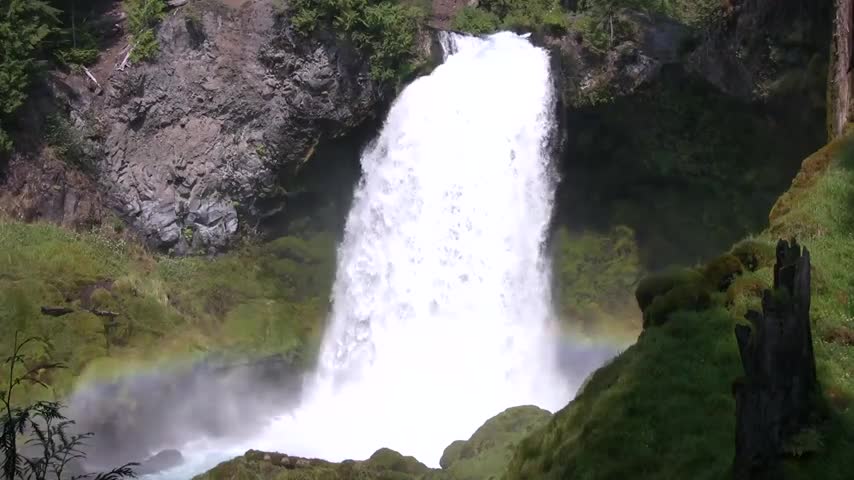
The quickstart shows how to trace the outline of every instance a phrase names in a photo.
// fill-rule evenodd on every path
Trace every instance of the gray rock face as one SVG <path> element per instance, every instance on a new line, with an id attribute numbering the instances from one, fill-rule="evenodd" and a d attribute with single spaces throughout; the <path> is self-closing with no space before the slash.
<path id="1" fill-rule="evenodd" d="M 265 212 L 255 204 L 262 198 L 268 206 L 285 197 L 279 176 L 295 172 L 310 159 L 319 142 L 341 135 L 374 115 L 385 97 L 369 76 L 366 61 L 353 51 L 331 38 L 306 40 L 295 37 L 276 13 L 273 0 L 255 0 L 238 9 L 195 2 L 167 16 L 159 30 L 160 53 L 152 63 L 134 65 L 123 72 L 111 71 L 102 96 L 84 95 L 72 102 L 75 108 L 96 119 L 103 133 L 103 158 L 99 166 L 101 182 L 110 196 L 118 200 L 119 208 L 153 246 L 178 252 L 222 249 L 233 239 L 243 220 L 262 217 Z"/>
<path id="2" fill-rule="evenodd" d="M 623 11 L 618 14 L 636 27 L 636 35 L 622 41 L 606 52 L 596 51 L 577 31 L 558 36 L 546 36 L 541 43 L 554 52 L 555 70 L 560 73 L 560 89 L 564 103 L 570 106 L 579 106 L 595 104 L 632 93 L 640 86 L 654 80 L 663 66 L 681 61 L 680 50 L 691 33 L 687 27 L 669 19 L 631 11 Z"/>

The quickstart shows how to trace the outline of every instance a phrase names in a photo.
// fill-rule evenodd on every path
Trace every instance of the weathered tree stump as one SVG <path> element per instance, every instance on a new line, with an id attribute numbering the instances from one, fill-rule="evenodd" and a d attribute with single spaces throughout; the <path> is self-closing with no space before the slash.
<path id="1" fill-rule="evenodd" d="M 780 461 L 786 441 L 809 425 L 815 395 L 818 389 L 810 323 L 810 256 L 808 250 L 799 246 L 796 241 L 788 242 L 781 240 L 777 245 L 773 290 L 764 291 L 762 302 L 762 312 L 751 311 L 745 316 L 754 326 L 739 325 L 734 327 L 745 375 L 743 380 L 734 386 L 736 405 L 736 445 L 733 473 L 737 479 L 781 478 Z"/>

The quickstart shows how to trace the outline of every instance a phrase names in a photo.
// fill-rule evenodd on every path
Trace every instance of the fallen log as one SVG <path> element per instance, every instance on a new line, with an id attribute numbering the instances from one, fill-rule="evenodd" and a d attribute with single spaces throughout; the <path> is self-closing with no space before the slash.
<path id="1" fill-rule="evenodd" d="M 41 314 L 49 316 L 58 317 L 66 315 L 74 312 L 74 310 L 70 308 L 64 307 L 51 307 L 41 306 Z"/>

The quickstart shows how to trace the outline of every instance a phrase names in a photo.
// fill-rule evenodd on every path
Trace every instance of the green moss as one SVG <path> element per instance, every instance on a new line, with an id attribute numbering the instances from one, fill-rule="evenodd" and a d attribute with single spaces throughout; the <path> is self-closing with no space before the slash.
<path id="1" fill-rule="evenodd" d="M 725 254 L 708 262 L 703 268 L 703 278 L 706 285 L 711 291 L 725 291 L 737 276 L 743 272 L 743 267 L 738 257 L 731 254 Z"/>
<path id="2" fill-rule="evenodd" d="M 638 287 L 638 300 L 655 323 L 665 323 L 643 331 L 637 343 L 593 375 L 577 398 L 557 414 L 548 425 L 524 440 L 516 450 L 505 479 L 624 478 L 726 478 L 732 461 L 735 417 L 730 383 L 743 375 L 732 329 L 748 308 L 757 308 L 763 289 L 771 284 L 773 252 L 770 248 L 781 234 L 798 232 L 798 241 L 810 250 L 813 272 L 811 314 L 817 369 L 826 407 L 825 419 L 786 444 L 791 457 L 785 460 L 786 478 L 798 480 L 816 478 L 840 480 L 850 477 L 848 454 L 854 446 L 854 354 L 848 342 L 848 333 L 854 326 L 854 300 L 850 294 L 854 279 L 854 218 L 849 207 L 854 201 L 854 150 L 836 143 L 809 157 L 789 192 L 780 199 L 771 217 L 771 228 L 758 237 L 735 245 L 729 254 L 702 268 L 707 281 L 733 276 L 725 292 L 712 293 L 705 308 L 697 303 L 704 282 L 696 271 L 683 271 L 683 277 L 656 275 L 643 280 Z M 775 301 L 788 302 L 790 292 L 773 291 Z M 733 257 L 746 268 L 739 275 Z M 803 219 L 809 219 L 811 228 L 803 229 Z M 714 299 L 723 298 L 726 309 Z"/>
<path id="3" fill-rule="evenodd" d="M 709 307 L 712 302 L 709 290 L 705 285 L 695 282 L 674 285 L 667 293 L 655 297 L 651 304 L 643 311 L 644 327 L 664 324 L 673 313 L 680 311 L 700 311 Z"/>
<path id="4" fill-rule="evenodd" d="M 748 310 L 761 311 L 761 301 L 764 290 L 771 287 L 771 268 L 767 268 L 756 272 L 748 272 L 734 279 L 726 292 L 726 304 L 735 319 L 743 319 Z"/>
<path id="5" fill-rule="evenodd" d="M 410 456 L 404 456 L 392 450 L 383 448 L 374 453 L 369 459 L 362 461 L 349 460 L 339 463 L 334 463 L 316 459 L 307 459 L 292 457 L 279 453 L 269 453 L 250 450 L 244 456 L 222 463 L 213 469 L 201 475 L 194 477 L 194 480 L 347 480 L 355 479 L 362 480 L 451 480 L 443 472 L 430 469 Z"/>
<path id="6" fill-rule="evenodd" d="M 505 470 L 511 459 L 515 446 L 529 434 L 545 425 L 552 416 L 549 412 L 534 406 L 521 406 L 508 409 L 489 420 L 482 426 L 466 441 L 455 441 L 445 449 L 439 464 L 456 480 L 467 480 L 498 479 Z"/>
<path id="7" fill-rule="evenodd" d="M 699 283 L 702 277 L 696 270 L 687 268 L 673 268 L 665 271 L 649 275 L 643 278 L 640 282 L 635 292 L 635 296 L 638 304 L 641 310 L 645 310 L 652 304 L 656 297 L 664 295 L 678 285 L 687 284 Z"/>
<path id="8" fill-rule="evenodd" d="M 47 339 L 44 361 L 62 362 L 70 368 L 52 373 L 49 382 L 53 390 L 27 392 L 42 398 L 56 398 L 68 393 L 76 382 L 121 375 L 124 371 L 217 353 L 252 358 L 269 355 L 282 355 L 297 366 L 308 366 L 313 360 L 321 338 L 334 271 L 335 244 L 330 235 L 308 234 L 302 238 L 284 237 L 267 244 L 252 245 L 214 259 L 157 257 L 115 235 L 113 228 L 91 233 L 73 233 L 54 226 L 0 220 L 0 338 L 10 338 L 15 330 Z M 41 306 L 70 308 L 75 312 L 60 318 L 41 315 Z M 116 317 L 91 315 L 88 310 L 116 313 Z M 12 346 L 0 343 L 0 357 Z"/>
<path id="9" fill-rule="evenodd" d="M 583 334 L 617 336 L 635 339 L 640 327 L 640 315 L 633 297 L 633 289 L 643 272 L 634 231 L 626 226 L 618 226 L 606 232 L 584 231 L 572 231 L 563 227 L 557 230 L 553 239 L 553 270 L 555 282 L 555 292 L 564 325 Z"/>
<path id="10" fill-rule="evenodd" d="M 731 255 L 735 256 L 746 269 L 752 272 L 768 267 L 772 267 L 776 258 L 775 246 L 770 243 L 753 239 L 749 239 L 740 242 L 735 245 L 730 252 Z"/>
<path id="11" fill-rule="evenodd" d="M 556 414 L 548 424 L 525 439 L 516 451 L 505 478 L 511 480 L 535 478 L 545 480 L 575 478 L 593 479 L 636 478 L 658 479 L 667 478 L 720 479 L 726 476 L 731 462 L 734 424 L 734 402 L 730 394 L 730 383 L 739 373 L 740 365 L 732 335 L 732 321 L 725 310 L 718 308 L 701 312 L 675 312 L 669 322 L 657 328 L 645 330 L 638 342 L 609 364 L 596 372 L 576 399 Z"/>

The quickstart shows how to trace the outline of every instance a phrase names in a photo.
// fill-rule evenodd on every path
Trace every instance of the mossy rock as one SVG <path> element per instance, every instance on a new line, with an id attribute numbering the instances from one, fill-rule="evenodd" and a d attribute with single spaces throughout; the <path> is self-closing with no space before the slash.
<path id="1" fill-rule="evenodd" d="M 665 294 L 678 285 L 693 283 L 699 283 L 701 279 L 701 275 L 695 269 L 682 268 L 677 269 L 672 269 L 662 272 L 650 275 L 641 280 L 635 292 L 635 296 L 639 306 L 642 311 L 646 310 L 658 296 Z"/>
<path id="2" fill-rule="evenodd" d="M 644 327 L 659 325 L 663 324 L 669 319 L 670 315 L 678 311 L 700 311 L 709 308 L 712 303 L 710 293 L 708 289 L 700 283 L 696 282 L 679 284 L 663 295 L 657 296 L 644 312 Z"/>
<path id="3" fill-rule="evenodd" d="M 428 468 L 413 457 L 403 455 L 390 449 L 383 448 L 378 450 L 365 461 L 346 460 L 340 463 L 334 463 L 323 460 L 294 457 L 279 453 L 250 450 L 244 455 L 220 464 L 206 473 L 196 476 L 193 480 L 348 480 L 352 479 L 367 480 L 451 480 L 444 472 Z"/>
<path id="4" fill-rule="evenodd" d="M 736 278 L 727 289 L 726 294 L 726 304 L 728 308 L 733 314 L 735 318 L 742 319 L 748 310 L 759 310 L 761 307 L 761 300 L 763 292 L 769 285 L 769 281 L 765 279 L 761 273 L 771 273 L 764 270 L 756 273 L 749 272 Z"/>
<path id="5" fill-rule="evenodd" d="M 737 258 L 744 268 L 752 272 L 754 272 L 762 268 L 771 267 L 775 261 L 776 255 L 775 247 L 768 243 L 757 240 L 745 240 L 735 245 L 729 253 Z"/>
<path id="6" fill-rule="evenodd" d="M 527 436 L 546 425 L 552 416 L 549 412 L 534 406 L 521 406 L 508 409 L 489 420 L 482 426 L 466 441 L 455 441 L 446 448 L 439 463 L 455 480 L 479 480 L 500 479 L 511 459 L 515 446 Z"/>
<path id="7" fill-rule="evenodd" d="M 703 269 L 703 277 L 706 284 L 710 289 L 718 291 L 726 291 L 730 284 L 745 270 L 739 258 L 732 254 L 724 254 L 714 259 L 705 265 Z"/>

